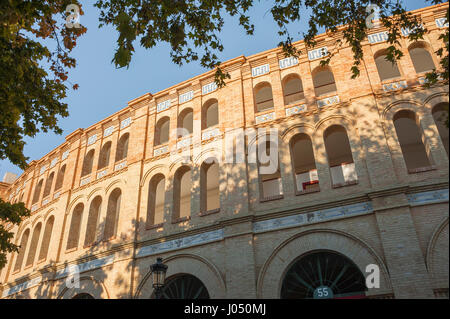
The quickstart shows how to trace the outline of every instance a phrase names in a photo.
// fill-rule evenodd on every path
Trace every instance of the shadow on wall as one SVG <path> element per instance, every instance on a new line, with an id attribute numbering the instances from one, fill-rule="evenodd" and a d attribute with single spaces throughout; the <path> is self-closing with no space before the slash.
<path id="1" fill-rule="evenodd" d="M 418 92 L 410 95 L 410 102 L 405 101 L 400 104 L 395 104 L 380 112 L 385 121 L 381 123 L 364 112 L 379 114 L 375 105 L 357 105 L 352 109 L 346 107 L 325 109 L 312 115 L 315 125 L 315 132 L 296 132 L 287 142 L 280 138 L 283 148 L 293 145 L 292 141 L 302 134 L 311 134 L 313 153 L 305 165 L 309 173 L 312 168 L 317 169 L 318 181 L 327 180 L 334 184 L 345 183 L 347 175 L 342 165 L 356 164 L 355 174 L 368 175 L 368 161 L 387 161 L 388 155 L 392 158 L 394 171 L 398 174 L 419 173 L 416 178 L 425 180 L 427 176 L 420 175 L 420 169 L 425 169 L 412 160 L 420 154 L 424 163 L 434 165 L 437 159 L 433 157 L 440 152 L 440 145 L 447 143 L 446 150 L 448 150 L 448 130 L 443 129 L 441 124 L 436 125 L 437 116 L 433 117 L 435 110 L 424 106 L 418 106 L 416 102 L 424 99 L 423 94 Z M 88 243 L 88 247 L 78 259 L 82 263 L 97 260 L 91 256 L 105 256 L 104 252 L 125 244 L 129 245 L 124 252 L 115 252 L 123 258 L 115 263 L 80 274 L 84 277 L 93 277 L 91 288 L 102 292 L 100 296 L 92 292 L 63 287 L 65 278 L 52 283 L 55 261 L 49 261 L 49 266 L 41 271 L 43 281 L 36 290 L 35 296 L 29 296 L 33 289 L 29 289 L 12 296 L 10 298 L 46 298 L 50 295 L 54 298 L 65 296 L 74 296 L 79 293 L 89 293 L 95 297 L 126 298 L 133 298 L 137 284 L 135 278 L 143 278 L 149 272 L 149 268 L 141 269 L 146 263 L 133 261 L 131 239 L 148 231 L 148 218 L 154 218 L 151 212 L 140 212 L 139 220 L 131 220 L 129 231 L 116 236 L 120 239 L 116 244 L 104 239 L 114 237 L 111 222 L 108 218 L 97 223 L 97 218 L 92 215 L 96 205 L 101 205 L 101 199 L 94 199 L 89 210 L 85 209 L 84 214 L 88 216 L 88 230 L 86 238 L 78 238 L 78 242 Z M 226 195 L 233 196 L 247 187 L 247 192 L 251 194 L 263 194 L 262 177 L 258 175 L 258 164 L 237 165 L 225 165 L 225 174 L 219 175 L 220 182 L 226 184 Z M 200 170 L 193 170 L 192 166 L 184 165 L 177 169 L 174 180 L 165 180 L 165 189 L 173 189 L 174 193 L 187 196 L 190 214 L 195 211 L 191 207 L 194 196 L 199 190 L 205 191 L 205 185 L 199 185 L 207 181 Z M 179 214 L 175 218 L 188 217 L 179 215 L 182 211 L 179 203 L 172 206 L 177 213 L 170 211 L 170 201 L 174 199 L 174 194 L 165 192 L 163 201 L 164 209 L 163 225 L 155 231 L 164 235 L 164 225 L 168 225 L 176 232 L 183 233 L 196 227 L 189 218 L 173 226 L 174 214 Z M 299 185 L 297 175 L 302 174 L 295 166 L 296 161 L 291 151 L 279 154 L 281 177 L 289 180 L 293 189 Z M 189 170 L 190 191 L 183 190 L 181 185 L 177 184 Z M 141 200 L 147 201 L 147 196 L 154 197 L 157 203 L 157 184 L 151 177 L 147 183 L 155 183 L 155 194 L 141 194 Z M 230 216 L 220 212 L 214 216 L 214 224 Z M 119 198 L 115 205 L 119 205 L 127 200 L 113 191 L 110 197 Z M 248 180 L 227 179 L 231 176 L 247 176 Z M 249 198 L 250 206 L 258 202 L 259 198 Z M 230 215 L 239 213 L 241 202 Z M 197 202 L 198 210 L 209 210 Z M 73 232 L 71 221 L 67 221 L 69 232 Z M 97 234 L 103 229 L 101 236 L 92 236 L 94 229 Z M 115 294 L 104 290 L 105 283 Z M 334 172 L 332 167 L 342 167 L 340 172 Z M 150 209 L 156 209 L 160 204 L 149 205 Z M 31 276 L 25 276 L 20 280 L 31 280 Z M 292 125 L 301 126 L 301 117 L 297 117 L 300 122 Z M 156 260 L 156 255 L 145 258 Z M 64 267 L 68 267 L 69 263 L 65 260 Z M 438 102 L 439 111 L 443 104 Z M 233 145 L 225 146 L 233 149 Z M 72 220 L 73 211 L 69 216 Z M 303 202 L 309 199 L 301 198 Z M 430 129 L 430 125 L 437 126 Z M 280 202 L 274 204 L 279 206 Z"/>

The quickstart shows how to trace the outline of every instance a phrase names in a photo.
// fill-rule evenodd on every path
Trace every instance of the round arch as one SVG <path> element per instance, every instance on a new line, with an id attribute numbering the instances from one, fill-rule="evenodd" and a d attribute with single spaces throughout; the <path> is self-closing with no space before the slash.
<path id="1" fill-rule="evenodd" d="M 432 237 L 428 245 L 426 257 L 426 262 L 428 271 L 431 277 L 434 282 L 435 286 L 441 286 L 443 282 L 448 284 L 449 278 L 449 270 L 448 266 L 449 260 L 449 219 L 447 216 L 436 228 L 433 233 Z M 448 287 L 441 287 L 443 288 L 449 288 Z"/>
<path id="2" fill-rule="evenodd" d="M 202 281 L 196 277 L 190 274 L 182 273 L 181 274 L 177 274 L 167 279 L 161 293 L 161 299 L 210 299 L 209 293 L 206 287 Z M 151 297 L 152 299 L 155 298 L 154 292 Z"/>
<path id="3" fill-rule="evenodd" d="M 187 274 L 197 277 L 205 286 L 211 299 L 222 299 L 226 297 L 225 282 L 217 267 L 212 262 L 201 256 L 189 254 L 180 254 L 178 255 L 170 256 L 163 261 L 168 267 L 166 278 L 175 278 L 176 275 L 183 274 Z M 152 296 L 153 292 L 151 273 L 149 271 L 144 277 L 137 288 L 134 298 L 139 299 L 147 299 Z M 155 260 L 149 259 L 148 264 Z M 144 266 L 148 269 L 150 267 Z"/>
<path id="4" fill-rule="evenodd" d="M 344 232 L 328 229 L 317 229 L 302 232 L 297 234 L 286 240 L 277 247 L 269 257 L 261 269 L 257 283 L 257 297 L 262 298 L 277 299 L 280 295 L 284 276 L 289 268 L 299 257 L 312 251 L 323 250 L 333 251 L 345 256 L 353 262 L 364 275 L 367 265 L 372 264 L 378 265 L 380 270 L 380 288 L 368 290 L 367 295 L 374 295 L 392 293 L 392 290 L 387 268 L 379 255 L 366 243 L 352 235 Z"/>
<path id="5" fill-rule="evenodd" d="M 365 277 L 352 260 L 341 254 L 334 251 L 324 250 L 311 251 L 297 258 L 289 267 L 284 274 L 280 296 L 283 299 L 306 299 L 357 298 L 364 297 L 367 290 L 365 283 Z"/>
<path id="6" fill-rule="evenodd" d="M 104 283 L 98 280 L 91 276 L 83 276 L 85 277 L 80 277 L 79 288 L 69 288 L 65 285 L 65 281 L 61 284 L 60 289 L 57 295 L 57 299 L 74 299 L 74 297 L 80 294 L 87 294 L 91 295 L 95 299 L 109 299 L 110 295 Z"/>

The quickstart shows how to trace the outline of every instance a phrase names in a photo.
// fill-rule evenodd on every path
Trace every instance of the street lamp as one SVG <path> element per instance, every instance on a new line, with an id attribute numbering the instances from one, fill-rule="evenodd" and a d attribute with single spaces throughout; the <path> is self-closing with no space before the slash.
<path id="1" fill-rule="evenodd" d="M 164 264 L 163 265 L 162 258 L 158 257 L 156 263 L 151 265 L 150 268 L 152 276 L 153 286 L 153 287 L 155 291 L 155 296 L 156 300 L 161 298 L 162 287 L 164 286 L 165 278 L 168 266 Z"/>

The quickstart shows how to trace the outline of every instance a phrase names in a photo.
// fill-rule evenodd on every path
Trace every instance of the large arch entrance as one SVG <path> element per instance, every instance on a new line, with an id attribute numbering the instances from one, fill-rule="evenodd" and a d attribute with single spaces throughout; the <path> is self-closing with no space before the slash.
<path id="1" fill-rule="evenodd" d="M 285 299 L 320 299 L 361 298 L 365 297 L 365 278 L 353 261 L 341 254 L 333 251 L 313 251 L 303 255 L 291 264 L 286 273 L 283 279 L 280 298 Z"/>
<path id="2" fill-rule="evenodd" d="M 163 288 L 161 296 L 162 299 L 209 299 L 210 297 L 208 291 L 206 287 L 201 280 L 194 276 L 189 274 L 182 274 L 167 280 Z"/>
<path id="3" fill-rule="evenodd" d="M 80 293 L 71 298 L 72 299 L 95 299 L 91 294 L 87 293 Z"/>

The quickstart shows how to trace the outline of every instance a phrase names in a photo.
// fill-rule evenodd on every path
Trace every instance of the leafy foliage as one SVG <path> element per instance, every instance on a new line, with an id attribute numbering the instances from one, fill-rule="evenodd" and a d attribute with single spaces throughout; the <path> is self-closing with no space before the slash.
<path id="1" fill-rule="evenodd" d="M 69 54 L 76 45 L 77 38 L 85 32 L 87 28 L 65 28 L 65 7 L 74 1 L 68 0 L 26 1 L 14 0 L 0 1 L 0 114 L 0 136 L 0 159 L 8 158 L 12 163 L 24 169 L 26 165 L 27 158 L 23 155 L 24 136 L 34 137 L 40 131 L 46 132 L 50 130 L 61 135 L 62 131 L 57 124 L 58 116 L 64 117 L 68 116 L 67 105 L 60 101 L 66 96 L 68 75 L 67 69 L 75 67 L 76 61 Z M 53 50 L 49 49 L 45 43 L 52 43 L 53 39 L 57 47 Z M 73 88 L 78 88 L 74 83 Z"/>
<path id="2" fill-rule="evenodd" d="M 58 116 L 64 117 L 68 116 L 67 105 L 61 101 L 67 95 L 68 69 L 75 67 L 76 61 L 69 54 L 76 45 L 77 38 L 87 31 L 84 27 L 70 29 L 65 27 L 66 19 L 65 9 L 67 5 L 78 2 L 71 0 L 51 0 L 41 1 L 1 0 L 0 5 L 0 148 L 0 159 L 8 158 L 12 163 L 25 170 L 27 165 L 23 150 L 25 144 L 23 140 L 25 136 L 32 137 L 41 131 L 46 132 L 50 130 L 61 135 L 62 131 L 57 124 Z M 17 246 L 11 242 L 13 235 L 5 229 L 5 223 L 19 224 L 21 220 L 30 214 L 23 203 L 11 204 L 0 199 L 0 269 L 6 264 L 6 252 L 17 251 Z M 55 43 L 56 47 L 52 50 L 46 46 L 50 43 Z M 72 84 L 73 89 L 77 88 L 78 84 Z"/>
<path id="3" fill-rule="evenodd" d="M 116 52 L 112 62 L 118 67 L 127 67 L 131 61 L 135 43 L 139 37 L 142 47 L 151 48 L 164 41 L 171 45 L 171 55 L 173 62 L 179 65 L 199 60 L 202 67 L 216 70 L 216 84 L 223 86 L 227 73 L 220 70 L 220 60 L 217 55 L 225 49 L 219 36 L 224 24 L 224 16 L 238 16 L 240 25 L 247 34 L 252 35 L 255 31 L 248 11 L 252 7 L 258 5 L 257 1 L 247 0 L 199 1 L 197 0 L 98 0 L 95 4 L 100 10 L 101 25 L 112 24 L 119 33 Z M 303 35 L 307 48 L 316 46 L 315 37 L 324 29 L 335 35 L 341 35 L 343 40 L 338 40 L 338 47 L 347 44 L 352 48 L 354 61 L 351 71 L 354 79 L 359 75 L 363 52 L 361 44 L 366 38 L 370 30 L 366 23 L 369 13 L 367 9 L 369 5 L 376 5 L 379 9 L 380 24 L 389 30 L 388 40 L 387 59 L 393 62 L 403 56 L 400 48 L 401 28 L 407 28 L 414 31 L 409 34 L 409 39 L 414 41 L 422 39 L 427 30 L 419 27 L 421 23 L 420 17 L 407 13 L 402 3 L 396 0 L 361 0 L 357 1 L 339 0 L 274 0 L 270 12 L 279 29 L 278 34 L 285 39 L 278 44 L 287 56 L 296 56 L 300 54 L 293 44 L 293 37 L 289 34 L 287 26 L 293 22 L 300 21 L 308 10 L 312 13 L 304 18 L 308 20 L 309 30 Z M 441 38 L 447 47 L 446 51 L 441 49 L 437 54 L 442 58 L 441 65 L 444 70 L 440 73 L 434 72 L 429 75 L 430 84 L 436 83 L 439 76 L 448 82 L 448 29 Z M 328 64 L 333 56 L 332 52 L 328 57 L 322 60 L 321 64 Z M 442 3 L 444 0 L 431 0 L 433 4 Z"/>
<path id="4" fill-rule="evenodd" d="M 25 207 L 24 203 L 20 203 L 12 204 L 4 201 L 0 198 L 0 269 L 4 267 L 7 261 L 6 257 L 6 253 L 17 252 L 19 247 L 11 242 L 14 236 L 14 233 L 8 231 L 5 226 L 9 224 L 19 225 L 22 220 L 26 217 L 30 215 L 30 211 Z"/>

